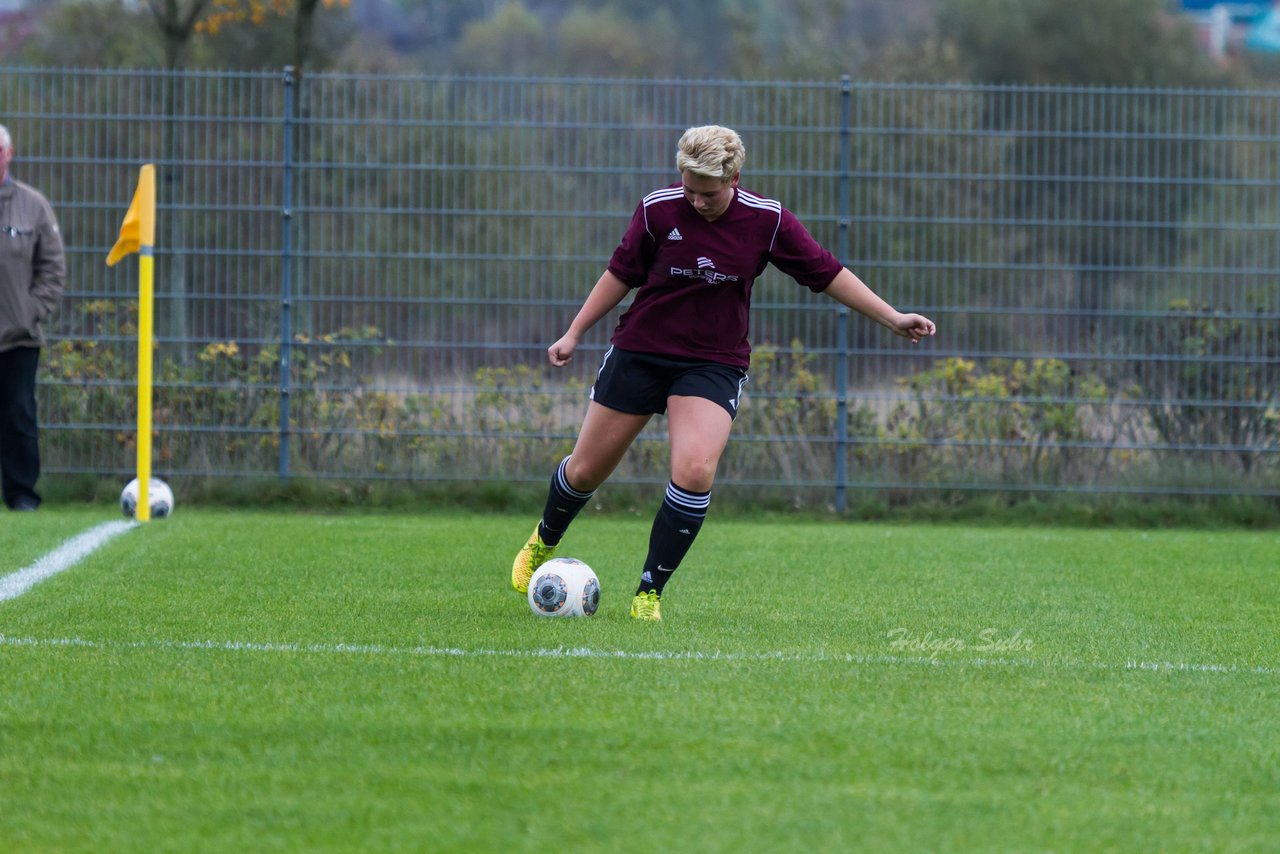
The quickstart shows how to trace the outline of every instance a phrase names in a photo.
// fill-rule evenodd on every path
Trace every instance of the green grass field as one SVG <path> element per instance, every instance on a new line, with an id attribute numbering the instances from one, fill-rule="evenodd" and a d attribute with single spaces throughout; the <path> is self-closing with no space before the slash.
<path id="1" fill-rule="evenodd" d="M 0 851 L 44 851 L 853 850 L 1254 851 L 1280 848 L 1280 533 L 1270 532 L 1139 531 L 853 524 L 712 517 L 667 593 L 662 624 L 635 624 L 626 614 L 650 520 L 619 516 L 579 520 L 561 551 L 595 567 L 605 593 L 600 613 L 586 620 L 538 620 L 508 585 L 509 566 L 534 517 L 467 515 L 316 515 L 179 509 L 176 517 L 128 530 L 67 570 L 0 604 Z M 6 515 L 0 528 L 0 583 L 66 539 L 114 517 L 109 511 L 58 510 Z"/>

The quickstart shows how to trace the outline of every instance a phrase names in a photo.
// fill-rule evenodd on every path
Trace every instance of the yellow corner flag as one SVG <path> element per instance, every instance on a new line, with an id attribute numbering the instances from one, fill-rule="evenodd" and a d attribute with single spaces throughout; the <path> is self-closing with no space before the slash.
<path id="1" fill-rule="evenodd" d="M 138 185 L 120 230 L 119 238 L 110 251 L 106 261 L 107 266 L 112 266 L 129 254 L 140 252 L 142 246 L 150 247 L 154 245 L 155 222 L 155 168 L 153 164 L 147 164 L 141 167 Z"/>
<path id="2" fill-rule="evenodd" d="M 140 254 L 139 279 L 138 405 L 137 430 L 137 474 L 139 489 L 136 518 L 144 522 L 150 520 L 150 498 L 152 394 L 153 302 L 155 216 L 155 168 L 152 163 L 141 166 L 138 185 L 120 231 L 119 237 L 105 261 L 110 267 L 127 255 L 136 252 Z"/>

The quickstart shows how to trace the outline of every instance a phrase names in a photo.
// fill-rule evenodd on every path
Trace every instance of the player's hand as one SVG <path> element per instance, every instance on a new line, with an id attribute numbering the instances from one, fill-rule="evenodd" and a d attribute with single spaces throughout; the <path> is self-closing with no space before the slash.
<path id="1" fill-rule="evenodd" d="M 578 342 L 577 337 L 571 334 L 566 334 L 547 349 L 548 357 L 551 364 L 557 367 L 563 367 L 571 361 Z"/>
<path id="2" fill-rule="evenodd" d="M 917 344 L 922 338 L 931 336 L 936 333 L 936 327 L 933 321 L 919 314 L 901 314 L 890 328 L 895 334 L 908 339 Z"/>

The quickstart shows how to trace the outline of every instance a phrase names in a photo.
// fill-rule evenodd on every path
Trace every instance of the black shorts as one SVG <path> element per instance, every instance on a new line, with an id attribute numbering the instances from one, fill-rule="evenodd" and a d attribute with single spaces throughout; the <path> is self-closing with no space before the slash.
<path id="1" fill-rule="evenodd" d="M 746 371 L 733 366 L 705 361 L 682 360 L 610 347 L 604 356 L 590 395 L 592 400 L 611 409 L 630 414 L 665 414 L 668 398 L 673 395 L 705 398 L 724 408 L 732 418 L 736 417 L 742 391 L 748 379 Z"/>

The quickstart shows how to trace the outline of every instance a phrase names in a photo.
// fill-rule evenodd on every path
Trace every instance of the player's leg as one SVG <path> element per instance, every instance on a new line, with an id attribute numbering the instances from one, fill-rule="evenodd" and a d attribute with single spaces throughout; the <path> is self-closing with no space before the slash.
<path id="1" fill-rule="evenodd" d="M 533 572 L 551 556 L 571 522 L 590 499 L 594 491 L 614 470 L 631 444 L 653 414 L 664 410 L 666 394 L 666 377 L 644 356 L 611 347 L 604 355 L 591 390 L 591 400 L 573 451 L 561 464 L 552 478 L 542 518 L 525 545 L 517 555 L 512 567 L 512 585 L 517 591 L 525 592 Z"/>
<path id="2" fill-rule="evenodd" d="M 558 544 L 569 525 L 596 490 L 614 471 L 631 445 L 652 416 L 618 411 L 591 401 L 573 451 L 560 465 L 553 480 L 540 525 L 540 533 L 548 546 Z"/>
<path id="3" fill-rule="evenodd" d="M 591 401 L 572 454 L 561 462 L 551 480 L 541 519 L 513 562 L 512 585 L 517 591 L 525 592 L 534 571 L 551 557 L 573 519 L 590 500 L 596 488 L 605 481 L 618 465 L 629 447 L 652 416 L 621 412 Z"/>
<path id="4" fill-rule="evenodd" d="M 671 480 L 652 526 L 648 552 L 632 608 L 632 617 L 654 620 L 661 619 L 659 605 L 665 586 L 688 552 L 699 532 L 709 506 L 711 490 L 720 458 L 729 438 L 733 417 L 722 405 L 709 399 L 691 396 L 673 396 L 667 401 L 671 450 Z"/>

